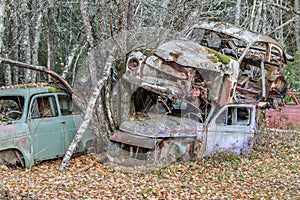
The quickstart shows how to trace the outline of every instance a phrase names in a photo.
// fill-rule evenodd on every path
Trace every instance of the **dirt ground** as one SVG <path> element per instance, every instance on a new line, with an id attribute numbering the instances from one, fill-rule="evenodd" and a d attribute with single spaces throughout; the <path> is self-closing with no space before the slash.
<path id="1" fill-rule="evenodd" d="M 85 155 L 71 159 L 70 164 L 62 173 L 57 170 L 62 159 L 49 161 L 38 164 L 30 169 L 24 169 L 20 168 L 14 169 L 2 166 L 0 170 L 1 175 L 0 184 L 0 199 L 125 199 L 300 199 L 300 132 L 281 133 L 267 132 L 260 137 L 254 150 L 248 155 L 239 156 L 225 153 L 218 154 L 200 161 L 188 162 L 179 162 L 163 166 L 156 166 L 130 167 L 118 166 L 112 163 L 100 163 L 99 156 L 91 155 Z"/>

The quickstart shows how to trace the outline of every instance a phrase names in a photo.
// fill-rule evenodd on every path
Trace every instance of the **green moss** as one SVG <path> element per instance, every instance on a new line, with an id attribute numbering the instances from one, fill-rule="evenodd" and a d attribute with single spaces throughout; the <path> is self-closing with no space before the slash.
<path id="1" fill-rule="evenodd" d="M 147 57 L 148 57 L 152 56 L 155 51 L 154 49 L 140 49 L 140 53 L 141 52 Z"/>
<path id="2" fill-rule="evenodd" d="M 210 48 L 206 47 L 204 47 L 206 51 L 207 50 L 210 54 L 214 54 L 214 56 L 209 56 L 209 59 L 215 63 L 218 62 L 218 61 L 223 63 L 224 64 L 229 64 L 230 62 L 230 57 L 214 50 Z"/>
<path id="3" fill-rule="evenodd" d="M 219 52 L 217 52 L 217 55 L 220 61 L 224 64 L 229 64 L 230 62 L 230 58 L 227 56 Z"/>
<path id="4" fill-rule="evenodd" d="M 62 90 L 54 87 L 52 87 L 48 89 L 48 92 L 54 93 L 57 92 L 62 92 Z"/>
<path id="5" fill-rule="evenodd" d="M 218 59 L 216 57 L 212 56 L 207 56 L 212 62 L 217 63 L 218 61 Z"/>

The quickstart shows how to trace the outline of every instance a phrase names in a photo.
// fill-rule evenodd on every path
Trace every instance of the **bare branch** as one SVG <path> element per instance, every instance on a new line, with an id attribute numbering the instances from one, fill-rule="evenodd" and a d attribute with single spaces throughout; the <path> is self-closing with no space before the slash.
<path id="1" fill-rule="evenodd" d="M 63 79 L 60 75 L 53 71 L 43 66 L 36 66 L 13 60 L 0 57 L 0 63 L 7 64 L 23 68 L 36 71 L 43 72 L 49 75 L 57 80 L 62 83 L 67 92 L 71 94 L 73 93 L 73 89 L 72 88 L 68 83 L 67 81 Z"/>

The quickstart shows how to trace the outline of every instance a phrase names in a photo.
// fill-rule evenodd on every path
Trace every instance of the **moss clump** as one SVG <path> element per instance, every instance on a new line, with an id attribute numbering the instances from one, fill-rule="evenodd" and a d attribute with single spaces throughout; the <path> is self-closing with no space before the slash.
<path id="1" fill-rule="evenodd" d="M 230 57 L 228 57 L 228 56 L 214 50 L 210 48 L 206 47 L 204 47 L 210 54 L 214 54 L 212 55 L 210 55 L 209 58 L 211 61 L 215 63 L 218 62 L 218 61 L 223 63 L 224 64 L 229 64 L 230 62 Z"/>
<path id="2" fill-rule="evenodd" d="M 54 93 L 57 92 L 62 92 L 62 90 L 58 88 L 52 87 L 48 89 L 48 92 Z"/>
<path id="3" fill-rule="evenodd" d="M 218 61 L 218 59 L 213 56 L 207 56 L 212 62 L 217 63 Z"/>

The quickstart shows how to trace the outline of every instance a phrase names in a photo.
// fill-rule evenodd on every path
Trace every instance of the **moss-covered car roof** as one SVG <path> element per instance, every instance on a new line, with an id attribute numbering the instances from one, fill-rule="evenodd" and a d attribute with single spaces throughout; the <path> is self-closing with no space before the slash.
<path id="1" fill-rule="evenodd" d="M 35 94 L 39 93 L 54 92 L 60 92 L 63 90 L 58 89 L 54 86 L 47 83 L 31 83 L 29 84 L 21 84 L 8 86 L 4 86 L 0 87 L 0 96 L 12 96 L 16 95 L 23 96 Z"/>

